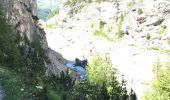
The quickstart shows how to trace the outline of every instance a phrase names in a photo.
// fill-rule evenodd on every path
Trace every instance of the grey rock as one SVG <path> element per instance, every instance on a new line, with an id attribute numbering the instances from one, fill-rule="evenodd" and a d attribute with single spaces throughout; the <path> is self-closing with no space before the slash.
<path id="1" fill-rule="evenodd" d="M 139 23 L 139 24 L 143 24 L 142 23 L 146 22 L 146 18 L 148 17 L 138 17 L 137 20 Z"/>
<path id="2" fill-rule="evenodd" d="M 161 25 L 159 24 L 163 24 L 161 23 L 166 19 L 160 19 L 150 24 L 145 25 L 148 26 L 152 26 L 150 25 L 156 26 Z"/>

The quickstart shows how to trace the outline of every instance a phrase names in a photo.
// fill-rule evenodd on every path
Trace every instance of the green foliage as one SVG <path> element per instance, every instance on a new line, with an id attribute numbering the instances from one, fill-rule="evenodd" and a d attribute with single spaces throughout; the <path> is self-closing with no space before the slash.
<path id="1" fill-rule="evenodd" d="M 121 16 L 117 25 L 117 33 L 116 34 L 118 39 L 121 39 L 124 35 L 124 33 L 122 31 L 122 24 L 125 17 L 125 15 L 121 14 Z"/>
<path id="2" fill-rule="evenodd" d="M 137 98 L 136 94 L 132 88 L 129 94 L 129 99 L 132 100 L 137 100 Z"/>
<path id="3" fill-rule="evenodd" d="M 103 29 L 98 29 L 100 30 L 95 30 L 94 33 L 95 36 L 97 36 L 105 38 L 109 41 L 112 41 L 112 38 L 111 38 L 105 33 Z"/>
<path id="4" fill-rule="evenodd" d="M 46 95 L 45 87 L 44 89 L 39 89 L 34 86 L 36 85 L 25 84 L 25 78 L 22 74 L 24 73 L 19 73 L 15 71 L 11 71 L 11 69 L 4 67 L 0 66 L 1 71 L 2 69 L 4 70 L 0 72 L 0 76 L 2 79 L 5 89 L 5 95 L 4 100 L 28 100 L 32 99 L 37 98 L 36 100 L 48 100 L 46 99 L 41 99 L 43 98 L 47 98 Z"/>
<path id="5" fill-rule="evenodd" d="M 165 63 L 167 65 L 163 66 L 163 63 L 162 65 L 159 59 L 158 59 L 154 66 L 153 73 L 154 71 L 155 77 L 151 86 L 151 89 L 146 92 L 144 98 L 144 100 L 149 100 L 147 99 L 154 100 L 169 100 L 170 98 L 170 83 L 169 85 L 170 79 L 170 64 L 169 62 Z"/>
<path id="6" fill-rule="evenodd" d="M 137 12 L 139 16 L 140 15 L 143 13 L 143 10 L 140 8 L 139 7 Z"/>
<path id="7" fill-rule="evenodd" d="M 0 65 L 3 65 L 9 67 L 13 67 L 13 69 L 18 67 L 19 65 L 20 59 L 20 55 L 18 50 L 17 49 L 16 43 L 15 40 L 15 35 L 12 28 L 6 23 L 6 20 L 5 20 L 2 12 L 0 12 Z"/>
<path id="8" fill-rule="evenodd" d="M 22 66 L 20 67 L 20 71 L 23 72 L 24 72 L 25 77 L 27 77 L 26 81 L 30 84 L 37 84 L 41 83 L 42 79 L 43 75 L 44 77 L 45 69 L 45 63 L 47 60 L 47 56 L 46 58 L 45 52 L 41 45 L 40 40 L 40 39 L 39 35 L 34 34 L 33 37 L 32 41 L 30 42 L 27 38 L 26 36 L 22 39 L 18 41 L 22 41 L 25 43 L 23 44 L 18 46 L 19 51 L 22 56 L 21 59 L 22 57 Z"/>
<path id="9" fill-rule="evenodd" d="M 134 0 L 130 0 L 132 1 L 128 2 L 128 6 L 131 7 L 133 7 L 135 5 L 135 1 Z"/>
<path id="10" fill-rule="evenodd" d="M 105 2 L 113 2 L 115 0 L 94 0 L 94 2 L 100 3 Z"/>
<path id="11" fill-rule="evenodd" d="M 98 97 L 99 97 L 99 100 L 109 100 L 109 96 L 110 97 L 105 83 L 104 82 L 102 86 Z"/>
<path id="12" fill-rule="evenodd" d="M 44 89 L 39 89 L 34 86 L 38 85 L 43 85 L 44 76 L 45 72 L 45 63 L 47 60 L 47 58 L 43 49 L 40 42 L 40 38 L 38 35 L 34 34 L 34 35 L 31 42 L 26 38 L 26 35 L 24 38 L 14 32 L 12 28 L 7 24 L 5 19 L 3 15 L 4 14 L 0 12 L 0 62 L 0 69 L 3 69 L 0 75 L 3 79 L 4 85 L 6 91 L 6 95 L 5 100 L 28 100 L 36 98 L 40 100 L 45 100 L 40 98 L 46 98 L 45 93 L 46 95 L 46 90 Z M 2 65 L 6 67 L 1 67 Z"/>
<path id="13" fill-rule="evenodd" d="M 150 34 L 147 34 L 146 37 L 147 40 L 150 40 L 151 37 Z"/>
<path id="14" fill-rule="evenodd" d="M 139 0 L 140 3 L 144 2 L 142 1 L 144 0 Z"/>
<path id="15" fill-rule="evenodd" d="M 130 99 L 130 97 L 127 93 L 126 86 L 123 80 L 122 79 L 122 84 L 120 84 L 115 76 L 115 69 L 113 69 L 112 65 L 108 57 L 103 57 L 96 55 L 93 59 L 92 64 L 91 62 L 87 68 L 88 73 L 89 77 L 88 80 L 75 86 L 75 88 L 73 92 L 74 97 L 74 100 L 80 100 L 78 99 L 87 100 L 138 100 L 134 98 Z"/>
<path id="16" fill-rule="evenodd" d="M 63 70 L 60 74 L 60 77 L 55 75 L 52 75 L 48 77 L 47 82 L 48 83 L 49 81 L 49 83 L 52 87 L 52 88 L 56 89 L 60 89 L 64 91 L 68 91 L 72 89 L 75 83 L 75 82 L 71 76 L 70 77 L 69 72 L 67 69 L 64 73 Z"/>
<path id="17" fill-rule="evenodd" d="M 117 37 L 118 39 L 123 37 L 124 35 L 124 33 L 122 31 L 122 22 L 119 22 L 117 26 L 118 26 L 117 30 L 118 32 L 117 33 Z"/>
<path id="18" fill-rule="evenodd" d="M 93 33 L 95 36 L 101 37 L 107 39 L 108 41 L 112 41 L 113 39 L 108 36 L 107 32 L 108 32 L 105 28 L 105 24 L 102 20 L 101 22 L 100 20 L 99 25 L 96 25 L 92 24 L 92 28 L 94 28 L 95 29 Z M 110 28 L 109 31 L 111 30 Z"/>
<path id="19" fill-rule="evenodd" d="M 107 57 L 100 57 L 99 55 L 95 55 L 93 59 L 93 62 L 89 64 L 89 67 L 87 67 L 87 71 L 89 76 L 89 82 L 92 84 L 102 86 L 103 82 L 109 82 L 110 82 L 113 75 L 115 75 L 112 73 L 115 73 L 115 70 L 114 70 L 111 62 L 109 58 Z M 109 83 L 105 83 L 107 84 Z"/>
<path id="20" fill-rule="evenodd" d="M 160 26 L 158 33 L 159 34 L 164 34 L 166 30 L 166 26 Z"/>
<path id="21" fill-rule="evenodd" d="M 113 2 L 115 0 L 84 0 L 86 4 L 87 3 L 90 3 L 95 2 L 99 3 L 104 2 Z M 65 5 L 68 5 L 73 6 L 77 4 L 75 3 L 79 3 L 83 1 L 80 0 L 67 0 L 67 2 L 65 2 Z"/>
<path id="22" fill-rule="evenodd" d="M 44 28 L 57 28 L 58 27 L 58 23 L 48 23 L 48 22 L 44 24 L 41 26 Z"/>
<path id="23" fill-rule="evenodd" d="M 52 75 L 47 78 L 46 83 L 48 86 L 48 97 L 52 99 L 49 100 L 59 100 L 57 99 L 61 100 L 65 100 L 62 98 L 69 98 L 71 95 L 70 94 L 73 89 L 74 83 L 75 85 L 75 80 L 73 80 L 73 78 L 69 75 L 69 71 L 67 69 L 64 73 L 63 70 L 60 74 L 60 76 Z"/>

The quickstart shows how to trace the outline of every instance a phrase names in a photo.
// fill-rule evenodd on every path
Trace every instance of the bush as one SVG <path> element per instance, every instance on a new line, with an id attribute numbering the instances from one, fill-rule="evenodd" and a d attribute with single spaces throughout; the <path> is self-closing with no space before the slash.
<path id="1" fill-rule="evenodd" d="M 140 7 L 137 12 L 139 16 L 140 15 L 144 12 L 143 11 Z"/>
<path id="2" fill-rule="evenodd" d="M 128 2 L 128 6 L 131 7 L 133 7 L 135 5 L 135 1 L 134 0 L 130 0 L 132 1 Z"/>
<path id="3" fill-rule="evenodd" d="M 89 67 L 88 65 L 87 70 L 89 77 L 88 79 L 91 84 L 102 86 L 103 82 L 109 82 L 107 83 L 106 83 L 107 85 L 110 81 L 111 82 L 112 77 L 114 74 L 112 73 L 115 73 L 115 69 L 114 69 L 110 60 L 108 57 L 100 57 L 100 56 L 96 54 L 93 58 L 93 62 L 89 64 Z"/>

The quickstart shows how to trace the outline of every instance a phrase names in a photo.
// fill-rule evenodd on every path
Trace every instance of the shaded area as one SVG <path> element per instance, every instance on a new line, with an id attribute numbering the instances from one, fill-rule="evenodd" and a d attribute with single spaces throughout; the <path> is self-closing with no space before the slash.
<path id="1" fill-rule="evenodd" d="M 2 83 L 2 79 L 0 77 L 0 100 L 3 100 L 4 94 L 5 96 L 4 89 Z"/>

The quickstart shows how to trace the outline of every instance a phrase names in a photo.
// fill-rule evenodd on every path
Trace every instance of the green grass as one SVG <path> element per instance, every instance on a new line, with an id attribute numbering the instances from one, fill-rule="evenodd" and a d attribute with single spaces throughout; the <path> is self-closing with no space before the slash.
<path id="1" fill-rule="evenodd" d="M 100 22 L 96 24 L 92 24 L 91 27 L 93 29 L 94 29 L 93 35 L 101 38 L 104 38 L 109 41 L 113 41 L 113 39 L 107 34 L 112 31 L 112 26 L 105 26 L 105 22 L 101 21 Z"/>
<path id="2" fill-rule="evenodd" d="M 139 0 L 140 4 L 141 3 L 145 0 Z"/>
<path id="3" fill-rule="evenodd" d="M 27 90 L 25 91 L 21 91 L 22 87 L 23 85 L 24 87 L 24 84 L 22 80 L 23 78 L 19 75 L 13 71 L 11 71 L 8 69 L 4 67 L 0 67 L 0 77 L 2 77 L 4 86 L 5 87 L 5 91 L 6 95 L 4 99 L 7 100 L 22 100 L 27 94 L 28 96 Z"/>
<path id="4" fill-rule="evenodd" d="M 98 29 L 100 30 L 95 30 L 93 34 L 96 36 L 104 38 L 108 40 L 108 41 L 112 41 L 112 38 L 109 37 L 103 29 Z"/>
<path id="5" fill-rule="evenodd" d="M 48 92 L 47 96 L 48 94 L 48 99 L 51 100 L 61 100 L 61 94 L 57 92 L 59 91 L 57 91 L 53 90 L 55 89 L 48 88 Z"/>
<path id="6" fill-rule="evenodd" d="M 37 89 L 36 86 L 37 85 L 27 84 L 26 79 L 27 77 L 24 76 L 23 73 L 17 73 L 16 71 L 12 71 L 12 70 L 5 67 L 0 66 L 0 76 L 2 79 L 4 85 L 5 91 L 5 96 L 4 100 L 33 100 L 33 98 L 40 98 L 35 100 L 45 100 L 43 96 L 44 94 L 42 96 L 41 95 L 43 91 L 42 89 Z M 41 85 L 42 87 L 46 86 L 47 88 L 47 92 L 45 94 L 46 96 L 47 94 L 48 100 L 61 100 L 60 97 L 61 99 L 61 95 L 60 92 L 62 91 L 56 91 L 55 89 L 51 88 L 51 86 L 47 84 L 48 85 L 42 84 Z M 43 99 L 40 99 L 41 98 Z"/>
<path id="7" fill-rule="evenodd" d="M 132 1 L 128 2 L 128 7 L 133 7 L 135 5 L 135 1 L 134 0 L 130 0 Z"/>
<path id="8" fill-rule="evenodd" d="M 166 26 L 160 26 L 159 31 L 158 29 L 158 34 L 164 34 L 166 30 Z"/>
<path id="9" fill-rule="evenodd" d="M 57 28 L 59 26 L 55 23 L 48 23 L 41 26 L 44 28 Z"/>

